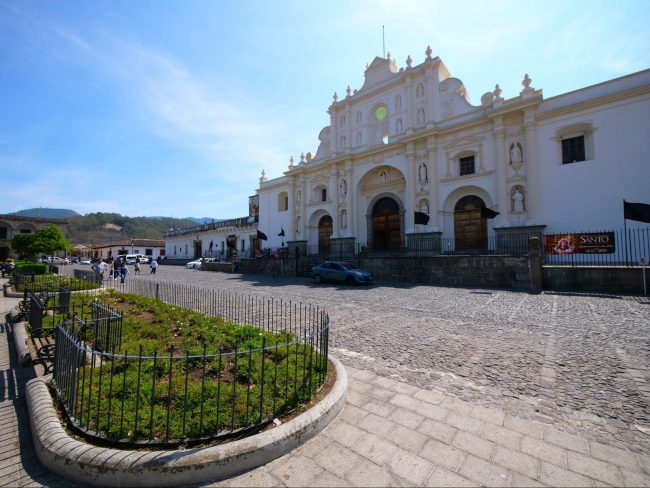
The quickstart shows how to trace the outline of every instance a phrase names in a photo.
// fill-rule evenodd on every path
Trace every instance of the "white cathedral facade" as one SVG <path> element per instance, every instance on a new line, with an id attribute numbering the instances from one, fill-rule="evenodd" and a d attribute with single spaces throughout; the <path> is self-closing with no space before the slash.
<path id="1" fill-rule="evenodd" d="M 308 253 L 328 253 L 334 244 L 349 249 L 394 250 L 431 237 L 453 238 L 456 250 L 486 247 L 489 237 L 503 233 L 573 232 L 623 228 L 623 200 L 650 203 L 650 69 L 547 99 L 525 74 L 519 96 L 503 99 L 499 85 L 482 96 L 479 105 L 472 105 L 461 80 L 452 77 L 441 60 L 427 48 L 423 62 L 415 64 L 409 55 L 405 67 L 398 69 L 394 59 L 377 57 L 366 69 L 363 87 L 334 96 L 328 111 L 331 123 L 320 131 L 318 151 L 293 159 L 284 175 L 268 179 L 263 171 L 255 200 L 257 225 L 239 229 L 229 228 L 242 252 L 259 246 L 279 248 L 289 242 L 300 243 Z M 194 231 L 196 237 L 179 232 L 168 236 L 167 256 L 174 257 L 170 245 L 195 250 L 198 240 L 205 251 L 212 236 Z M 268 236 L 268 242 L 260 243 L 254 236 L 258 229 Z M 488 219 L 490 210 L 499 214 Z"/>
<path id="2" fill-rule="evenodd" d="M 335 93 L 329 111 L 331 123 L 320 132 L 318 150 L 292 163 L 282 177 L 271 179 L 262 176 L 258 190 L 260 211 L 259 228 L 269 234 L 270 246 L 282 245 L 275 229 L 283 228 L 289 240 L 306 241 L 310 252 L 330 247 L 329 239 L 350 239 L 371 249 L 396 249 L 408 243 L 409 236 L 432 235 L 455 238 L 457 248 L 480 247 L 490 233 L 527 231 L 568 232 L 623 227 L 622 200 L 650 202 L 650 69 L 545 100 L 526 74 L 518 97 L 503 99 L 499 86 L 481 97 L 481 105 L 471 105 L 462 81 L 451 76 L 442 61 L 427 49 L 424 61 L 416 66 L 409 56 L 405 68 L 398 69 L 393 59 L 378 57 L 367 67 L 363 86 L 340 97 Z M 481 206 L 500 213 L 493 219 L 485 218 Z M 423 214 L 429 217 L 427 224 L 416 223 L 416 212 Z"/>

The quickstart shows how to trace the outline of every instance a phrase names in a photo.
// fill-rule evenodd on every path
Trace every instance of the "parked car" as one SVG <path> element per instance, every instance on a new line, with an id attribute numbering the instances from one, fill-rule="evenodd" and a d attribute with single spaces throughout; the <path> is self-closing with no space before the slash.
<path id="1" fill-rule="evenodd" d="M 87 258 L 85 258 L 80 261 L 80 264 L 85 265 L 90 265 L 91 263 L 91 259 Z"/>
<path id="2" fill-rule="evenodd" d="M 312 268 L 312 277 L 316 283 L 320 283 L 324 281 L 342 282 L 348 284 L 369 284 L 372 280 L 372 275 L 367 271 L 355 268 L 345 263 L 328 261 L 316 266 Z"/>
<path id="3" fill-rule="evenodd" d="M 69 262 L 68 258 L 52 257 L 46 257 L 48 256 L 41 258 L 40 262 L 46 264 L 61 265 L 65 265 L 69 264 Z"/>
<path id="4" fill-rule="evenodd" d="M 200 269 L 201 263 L 203 259 L 206 263 L 216 261 L 216 259 L 212 258 L 200 258 L 186 264 L 186 268 L 189 269 Z"/>
<path id="5" fill-rule="evenodd" d="M 70 263 L 75 264 L 79 262 L 79 258 L 76 256 L 69 256 L 68 258 Z"/>

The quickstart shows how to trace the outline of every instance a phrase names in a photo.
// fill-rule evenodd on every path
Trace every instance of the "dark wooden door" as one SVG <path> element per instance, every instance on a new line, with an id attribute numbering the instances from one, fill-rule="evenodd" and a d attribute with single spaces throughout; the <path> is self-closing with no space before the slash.
<path id="1" fill-rule="evenodd" d="M 323 216 L 320 220 L 318 226 L 318 252 L 322 254 L 329 254 L 331 247 L 330 239 L 333 232 L 333 219 L 329 216 Z"/>
<path id="2" fill-rule="evenodd" d="M 473 196 L 469 196 L 461 199 L 456 205 L 454 214 L 455 247 L 456 251 L 477 250 L 485 249 L 487 246 L 487 219 L 481 216 L 481 208 L 485 207 L 484 202 L 479 197 Z"/>
<path id="3" fill-rule="evenodd" d="M 401 245 L 401 219 L 398 204 L 391 198 L 386 197 L 377 202 L 373 210 L 372 220 L 373 250 L 399 250 Z"/>

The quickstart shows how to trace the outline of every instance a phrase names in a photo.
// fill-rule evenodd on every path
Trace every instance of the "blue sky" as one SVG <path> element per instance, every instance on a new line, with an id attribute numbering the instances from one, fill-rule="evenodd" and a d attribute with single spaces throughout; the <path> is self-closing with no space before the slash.
<path id="1" fill-rule="evenodd" d="M 248 196 L 254 194 L 263 168 L 271 179 L 286 170 L 290 156 L 317 149 L 319 131 L 330 122 L 326 112 L 334 92 L 344 93 L 347 85 L 360 89 L 366 64 L 382 53 L 382 24 L 385 28 L 386 49 L 402 68 L 409 54 L 417 65 L 424 60 L 427 44 L 443 61 L 452 75 L 463 80 L 473 105 L 498 82 L 506 98 L 518 95 L 525 72 L 546 98 L 650 67 L 650 4 L 647 0 L 611 2 L 599 1 L 364 1 L 317 2 L 135 1 L 0 1 L 0 162 L 3 199 L 0 214 L 33 207 L 69 208 L 82 213 L 102 211 L 132 216 L 155 216 L 231 218 L 248 214 Z"/>

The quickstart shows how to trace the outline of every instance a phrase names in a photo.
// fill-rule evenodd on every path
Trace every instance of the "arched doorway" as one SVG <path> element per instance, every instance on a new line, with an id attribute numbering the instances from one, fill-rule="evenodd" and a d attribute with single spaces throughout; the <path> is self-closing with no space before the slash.
<path id="1" fill-rule="evenodd" d="M 455 251 L 486 249 L 487 245 L 487 220 L 482 215 L 481 209 L 485 207 L 485 202 L 479 197 L 474 195 L 470 195 L 462 198 L 455 204 L 454 213 Z"/>
<path id="2" fill-rule="evenodd" d="M 399 205 L 393 198 L 387 197 L 383 197 L 376 202 L 372 209 L 372 234 L 373 250 L 399 250 L 401 245 L 401 235 L 400 226 L 401 222 Z"/>
<path id="3" fill-rule="evenodd" d="M 333 232 L 333 221 L 331 216 L 327 215 L 321 217 L 318 223 L 318 252 L 321 254 L 329 254 L 331 249 L 330 238 Z"/>

